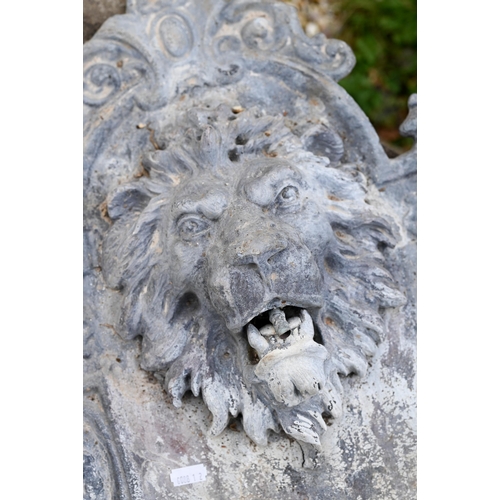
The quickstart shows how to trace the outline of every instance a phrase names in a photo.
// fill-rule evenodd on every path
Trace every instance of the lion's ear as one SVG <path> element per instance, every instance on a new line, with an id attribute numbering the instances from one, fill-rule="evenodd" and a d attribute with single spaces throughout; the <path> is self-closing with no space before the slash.
<path id="1" fill-rule="evenodd" d="M 126 214 L 128 214 L 142 210 L 148 204 L 150 197 L 142 187 L 137 185 L 121 185 L 108 197 L 107 204 L 107 209 L 109 217 L 113 220 L 119 219 Z"/>
<path id="2" fill-rule="evenodd" d="M 123 275 L 128 263 L 128 254 L 131 234 L 137 220 L 144 209 L 150 200 L 150 198 L 143 187 L 139 185 L 124 185 L 119 187 L 108 197 L 107 204 L 107 212 L 113 224 L 106 234 L 104 238 L 101 256 L 101 266 L 105 280 L 110 287 L 115 288 L 120 288 Z"/>
<path id="3" fill-rule="evenodd" d="M 341 159 L 344 154 L 344 147 L 342 139 L 337 132 L 323 124 L 318 124 L 308 129 L 301 137 L 302 142 L 307 150 L 316 155 L 326 157 L 330 160 L 331 167 L 332 166 L 336 165 Z"/>

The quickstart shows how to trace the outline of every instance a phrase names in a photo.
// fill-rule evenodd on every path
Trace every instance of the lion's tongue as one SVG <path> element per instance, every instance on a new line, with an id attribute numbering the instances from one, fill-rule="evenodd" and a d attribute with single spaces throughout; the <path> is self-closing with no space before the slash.
<path id="1" fill-rule="evenodd" d="M 308 338 L 312 339 L 314 335 L 314 329 L 311 317 L 305 309 L 300 310 L 299 316 L 294 316 L 287 319 L 283 310 L 277 308 L 270 311 L 269 316 L 270 323 L 258 328 L 251 323 L 248 324 L 247 333 L 249 344 L 258 352 L 260 359 L 272 348 L 284 346 L 285 342 L 287 344 L 293 343 L 298 340 Z"/>

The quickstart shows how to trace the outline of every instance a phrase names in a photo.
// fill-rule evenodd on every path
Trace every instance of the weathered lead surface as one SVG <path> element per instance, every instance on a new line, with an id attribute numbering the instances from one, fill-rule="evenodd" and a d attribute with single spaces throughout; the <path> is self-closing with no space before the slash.
<path id="1" fill-rule="evenodd" d="M 84 491 L 85 498 L 287 498 L 404 499 L 416 496 L 415 339 L 415 235 L 416 148 L 392 161 L 386 156 L 368 119 L 336 82 L 354 67 L 352 51 L 341 41 L 305 37 L 291 8 L 279 2 L 205 1 L 129 1 L 126 15 L 110 18 L 84 48 L 85 156 L 85 188 Z M 207 466 L 207 481 L 174 488 L 170 470 L 198 463 Z M 416 96 L 412 96 L 402 133 L 416 137 Z"/>

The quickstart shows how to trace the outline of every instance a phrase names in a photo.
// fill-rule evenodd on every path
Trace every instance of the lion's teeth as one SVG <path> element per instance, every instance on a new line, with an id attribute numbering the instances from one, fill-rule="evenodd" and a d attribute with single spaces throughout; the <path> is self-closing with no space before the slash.
<path id="1" fill-rule="evenodd" d="M 327 427 L 321 415 L 317 411 L 309 410 L 308 411 L 308 412 L 319 424 L 321 426 L 323 430 L 327 430 Z"/>
<path id="2" fill-rule="evenodd" d="M 300 312 L 302 322 L 300 328 L 300 335 L 305 338 L 313 339 L 314 335 L 314 328 L 313 323 L 311 317 L 308 312 L 303 308 Z"/>
<path id="3" fill-rule="evenodd" d="M 250 323 L 247 328 L 247 334 L 249 343 L 257 352 L 260 358 L 267 354 L 269 350 L 296 342 L 300 339 L 312 339 L 314 336 L 314 329 L 311 317 L 304 309 L 300 311 L 300 317 L 295 316 L 287 320 L 283 310 L 276 308 L 269 313 L 269 318 L 272 324 L 268 324 L 259 329 Z"/>
<path id="4" fill-rule="evenodd" d="M 269 349 L 269 345 L 265 338 L 261 335 L 258 329 L 253 325 L 249 323 L 247 330 L 247 336 L 249 344 L 256 350 L 260 358 L 261 358 L 266 354 Z"/>
<path id="5" fill-rule="evenodd" d="M 295 424 L 299 424 L 304 425 L 304 423 L 309 425 L 310 428 L 314 427 L 313 426 L 313 424 L 311 420 L 307 418 L 300 414 L 298 414 L 298 418 L 303 422 L 298 421 L 294 421 Z"/>
<path id="6" fill-rule="evenodd" d="M 285 313 L 279 308 L 276 308 L 271 311 L 269 315 L 269 319 L 273 325 L 278 335 L 280 335 L 290 330 L 290 326 L 286 319 Z"/>
<path id="7" fill-rule="evenodd" d="M 276 335 L 276 332 L 273 326 L 269 324 L 267 325 L 266 325 L 260 329 L 260 334 L 264 336 L 267 336 Z"/>

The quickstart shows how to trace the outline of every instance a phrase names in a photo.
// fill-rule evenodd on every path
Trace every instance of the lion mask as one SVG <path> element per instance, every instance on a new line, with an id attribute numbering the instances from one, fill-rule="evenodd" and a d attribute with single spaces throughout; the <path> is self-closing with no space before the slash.
<path id="1" fill-rule="evenodd" d="M 143 155 L 144 175 L 110 193 L 106 211 L 113 223 L 103 244 L 102 265 L 107 284 L 123 292 L 123 300 L 119 331 L 126 340 L 142 335 L 141 368 L 158 373 L 177 407 L 183 396 L 189 389 L 196 397 L 201 394 L 213 417 L 211 433 L 222 433 L 230 417 L 241 415 L 245 431 L 257 444 L 266 444 L 268 430 L 283 430 L 297 440 L 317 446 L 326 427 L 325 417 L 339 417 L 342 409 L 342 377 L 352 374 L 363 375 L 383 333 L 383 308 L 400 306 L 404 301 L 385 265 L 384 249 L 397 243 L 397 228 L 354 165 L 342 164 L 342 139 L 326 124 L 316 125 L 298 137 L 286 125 L 283 117 L 268 117 L 253 109 L 236 113 L 224 105 L 214 110 L 193 109 L 182 116 L 177 127 L 164 127 L 161 149 Z"/>

